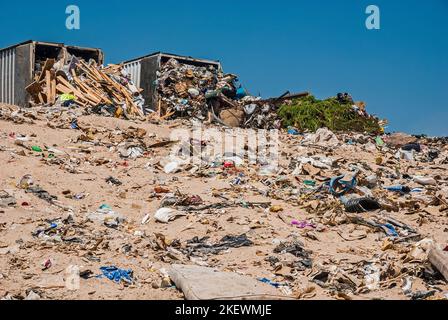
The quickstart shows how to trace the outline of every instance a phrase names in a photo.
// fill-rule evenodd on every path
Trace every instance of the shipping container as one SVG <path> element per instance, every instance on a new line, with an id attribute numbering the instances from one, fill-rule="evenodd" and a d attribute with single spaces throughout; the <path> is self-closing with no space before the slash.
<path id="1" fill-rule="evenodd" d="M 0 103 L 14 104 L 23 107 L 29 107 L 29 95 L 26 91 L 25 88 L 32 83 L 36 75 L 47 59 L 52 59 L 59 60 L 70 55 L 87 60 L 94 59 L 99 64 L 103 64 L 104 60 L 103 52 L 99 49 L 70 46 L 60 43 L 42 42 L 30 40 L 4 49 L 0 49 Z"/>
<path id="2" fill-rule="evenodd" d="M 158 78 L 157 74 L 161 69 L 162 66 L 171 59 L 175 59 L 181 63 L 188 65 L 205 67 L 212 66 L 221 71 L 221 63 L 218 61 L 201 59 L 197 59 L 190 57 L 176 55 L 172 54 L 158 52 L 146 56 L 123 62 L 124 69 L 130 76 L 136 86 L 143 89 L 143 96 L 145 99 L 147 105 L 153 110 L 157 110 L 159 97 L 157 91 L 157 82 Z"/>

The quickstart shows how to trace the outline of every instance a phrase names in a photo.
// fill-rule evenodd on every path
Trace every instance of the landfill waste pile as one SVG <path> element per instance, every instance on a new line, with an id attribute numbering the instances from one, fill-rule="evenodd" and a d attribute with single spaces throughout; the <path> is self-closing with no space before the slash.
<path id="1" fill-rule="evenodd" d="M 239 127 L 244 125 L 244 120 L 249 116 L 253 114 L 258 106 L 255 102 L 261 101 L 261 98 L 249 96 L 247 92 L 238 82 L 238 76 L 231 74 L 225 74 L 212 65 L 206 67 L 202 67 L 184 64 L 173 58 L 164 64 L 158 75 L 157 87 L 160 98 L 159 107 L 159 112 L 163 119 L 172 119 L 180 117 L 193 117 L 205 121 L 216 121 L 230 127 Z M 267 108 L 266 113 L 271 110 Z"/>
<path id="2" fill-rule="evenodd" d="M 0 300 L 93 299 L 189 299 L 242 298 L 241 294 L 264 298 L 364 300 L 377 299 L 428 300 L 448 299 L 448 139 L 402 134 L 339 132 L 324 128 L 308 133 L 297 123 L 290 123 L 297 127 L 279 131 L 277 157 L 271 158 L 259 151 L 252 162 L 250 144 L 243 148 L 247 154 L 214 148 L 220 142 L 212 137 L 173 139 L 172 133 L 174 129 L 194 130 L 196 123 L 192 118 L 159 119 L 156 123 L 137 118 L 128 120 L 85 113 L 81 107 L 63 107 L 56 104 L 25 109 L 9 105 L 0 105 L 0 284 Z M 106 90 L 108 80 L 96 82 L 98 68 L 81 63 L 75 74 Z M 194 161 L 169 157 L 179 150 L 191 155 Z M 229 132 L 224 127 L 211 123 L 203 126 L 219 133 Z M 233 138 L 249 134 L 253 130 L 240 128 L 231 133 Z"/>
<path id="3" fill-rule="evenodd" d="M 213 66 L 203 67 L 182 64 L 177 60 L 172 58 L 162 66 L 162 68 L 158 73 L 157 87 L 160 98 L 160 107 L 166 119 L 174 116 L 191 115 L 194 111 L 199 117 L 204 110 L 202 110 L 206 105 L 206 100 L 205 93 L 209 90 L 216 87 L 219 81 L 217 77 L 222 77 L 222 73 Z M 225 85 L 231 86 L 230 82 Z"/>
<path id="4" fill-rule="evenodd" d="M 173 58 L 166 62 L 157 73 L 157 84 L 158 102 L 155 111 L 152 106 L 147 105 L 142 95 L 143 90 L 134 85 L 122 65 L 99 66 L 94 60 L 87 61 L 72 55 L 68 54 L 58 59 L 48 59 L 36 62 L 36 75 L 31 84 L 26 87 L 32 107 L 43 106 L 55 109 L 78 109 L 85 114 L 99 114 L 110 117 L 129 119 L 139 118 L 154 122 L 182 118 L 194 118 L 207 123 L 215 123 L 228 127 L 235 127 L 259 129 L 275 129 L 293 127 L 301 131 L 314 131 L 324 126 L 336 131 L 380 133 L 386 122 L 366 113 L 364 102 L 354 102 L 350 95 L 341 93 L 336 97 L 321 101 L 306 93 L 292 94 L 288 92 L 277 98 L 264 99 L 250 95 L 246 89 L 239 83 L 238 76 L 231 74 L 226 74 L 215 66 L 196 66 L 182 63 Z"/>
<path id="5" fill-rule="evenodd" d="M 379 133 L 386 123 L 367 113 L 363 102 L 354 102 L 351 96 L 346 93 L 341 93 L 336 97 L 320 101 L 307 93 L 292 95 L 288 92 L 278 98 L 264 99 L 250 95 L 246 89 L 239 83 L 238 76 L 231 74 L 225 74 L 214 66 L 200 67 L 183 64 L 173 58 L 164 64 L 158 75 L 157 88 L 160 98 L 158 106 L 160 116 L 164 119 L 174 119 L 180 117 L 194 117 L 203 121 L 214 122 L 230 127 L 256 128 L 263 129 L 275 129 L 292 126 L 304 130 L 314 131 L 322 127 L 327 127 L 336 131 L 346 130 L 360 132 Z"/>
<path id="6" fill-rule="evenodd" d="M 119 118 L 126 118 L 143 117 L 145 113 L 144 106 L 145 102 L 141 94 L 141 90 L 134 85 L 120 65 L 98 66 L 94 59 L 87 62 L 74 56 L 69 55 L 59 60 L 47 59 L 43 65 L 39 65 L 41 71 L 36 73 L 35 79 L 26 89 L 31 98 L 30 105 L 38 105 L 72 107 L 82 108 L 88 113 L 96 113 Z"/>

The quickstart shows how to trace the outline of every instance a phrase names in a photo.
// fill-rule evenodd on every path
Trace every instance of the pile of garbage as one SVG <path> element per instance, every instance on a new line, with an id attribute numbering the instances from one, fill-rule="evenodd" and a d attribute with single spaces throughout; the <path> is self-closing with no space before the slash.
<path id="1" fill-rule="evenodd" d="M 26 89 L 31 97 L 31 105 L 59 106 L 68 107 L 81 107 L 90 112 L 99 113 L 120 118 L 131 118 L 144 116 L 144 100 L 141 94 L 142 90 L 136 87 L 120 65 L 98 66 L 94 59 L 87 62 L 74 56 L 69 56 L 58 61 L 54 59 L 47 59 L 33 81 Z"/>
<path id="2" fill-rule="evenodd" d="M 261 127 L 263 121 L 256 121 L 259 114 L 267 114 L 272 110 L 270 105 L 266 102 L 262 103 L 262 98 L 250 96 L 245 88 L 239 83 L 238 76 L 231 74 L 225 74 L 214 66 L 203 67 L 183 64 L 173 58 L 164 64 L 158 75 L 158 91 L 160 99 L 158 107 L 163 118 L 170 119 L 181 117 L 195 117 L 204 121 L 214 121 L 229 127 L 243 127 L 257 123 L 256 127 Z"/>
<path id="3" fill-rule="evenodd" d="M 163 113 L 169 117 L 173 115 L 179 116 L 186 115 L 191 115 L 193 111 L 199 115 L 206 103 L 205 93 L 211 89 L 216 88 L 220 71 L 213 66 L 204 67 L 200 67 L 182 64 L 175 59 L 170 59 L 162 68 L 158 73 L 158 90 L 160 98 L 159 108 L 163 109 Z"/>
<path id="4" fill-rule="evenodd" d="M 333 131 L 343 131 L 362 132 L 378 134 L 383 132 L 383 127 L 388 123 L 384 120 L 382 121 L 376 117 L 367 113 L 364 102 L 354 102 L 351 96 L 345 92 L 345 94 L 339 93 L 337 97 L 329 98 L 325 100 L 318 100 L 312 95 L 305 97 L 288 101 L 280 107 L 278 113 L 284 125 L 288 127 L 294 127 L 301 131 L 316 131 L 317 129 L 326 127 Z"/>
<path id="5" fill-rule="evenodd" d="M 210 112 L 215 115 L 220 115 L 221 109 L 235 109 L 239 107 L 239 100 L 247 96 L 246 90 L 239 85 L 237 76 L 232 74 L 225 74 L 214 66 L 196 66 L 184 64 L 173 58 L 163 65 L 161 70 L 158 74 L 158 92 L 160 97 L 159 108 L 164 115 L 164 118 L 171 118 L 187 116 L 190 117 L 194 116 L 202 120 L 210 120 Z M 236 121 L 235 126 L 240 126 L 240 121 Z M 241 110 L 237 110 L 238 116 Z"/>
<path id="6" fill-rule="evenodd" d="M 225 73 L 215 65 L 201 66 L 184 64 L 173 58 L 164 64 L 157 74 L 157 90 L 159 99 L 156 108 L 160 119 L 195 118 L 208 123 L 214 122 L 229 127 L 235 127 L 261 129 L 276 129 L 294 127 L 300 132 L 313 131 L 323 127 L 336 131 L 348 130 L 357 132 L 380 133 L 386 122 L 382 121 L 366 112 L 364 103 L 360 102 L 355 103 L 349 94 L 340 94 L 336 97 L 321 101 L 306 92 L 293 95 L 288 92 L 277 98 L 264 99 L 250 95 L 240 83 L 237 75 Z M 68 54 L 59 60 L 47 59 L 38 63 L 36 75 L 33 82 L 26 89 L 31 98 L 30 104 L 34 106 L 52 106 L 80 108 L 88 113 L 95 113 L 124 119 L 142 118 L 155 110 L 150 110 L 141 94 L 143 90 L 136 87 L 121 65 L 99 66 L 93 59 L 88 62 L 80 58 Z"/>
<path id="7" fill-rule="evenodd" d="M 327 99 L 322 101 L 307 93 L 292 95 L 288 92 L 280 97 L 264 100 L 260 97 L 251 96 L 239 83 L 238 76 L 231 74 L 225 74 L 214 66 L 201 67 L 183 64 L 173 58 L 166 63 L 158 74 L 159 112 L 163 119 L 171 119 L 181 117 L 194 117 L 204 121 L 212 122 L 213 121 L 229 127 L 255 128 L 262 129 L 278 129 L 282 127 L 296 127 L 300 132 L 315 131 L 320 128 L 326 127 L 334 131 L 349 131 L 373 133 L 381 133 L 386 122 L 379 119 L 367 113 L 363 102 L 354 102 L 351 96 L 347 93 L 339 93 L 336 97 Z"/>

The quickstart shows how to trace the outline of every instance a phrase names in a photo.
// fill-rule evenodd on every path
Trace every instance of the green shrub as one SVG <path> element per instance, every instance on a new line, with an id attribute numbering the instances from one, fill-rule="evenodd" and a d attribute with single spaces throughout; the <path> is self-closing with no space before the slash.
<path id="1" fill-rule="evenodd" d="M 376 134 L 380 132 L 381 128 L 376 117 L 365 117 L 360 115 L 354 111 L 351 104 L 340 104 L 336 98 L 331 98 L 324 100 L 319 100 L 312 96 L 305 97 L 293 100 L 291 105 L 282 105 L 279 109 L 278 114 L 282 120 L 283 125 L 286 127 L 292 126 L 302 131 L 315 131 L 320 128 L 325 127 L 333 131 L 345 131 L 364 132 Z"/>

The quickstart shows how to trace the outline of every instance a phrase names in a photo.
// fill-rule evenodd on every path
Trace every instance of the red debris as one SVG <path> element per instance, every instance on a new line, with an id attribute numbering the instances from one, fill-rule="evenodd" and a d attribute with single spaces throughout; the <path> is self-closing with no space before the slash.
<path id="1" fill-rule="evenodd" d="M 235 163 L 230 161 L 225 161 L 224 164 L 224 168 L 226 169 L 233 168 L 235 167 Z"/>

